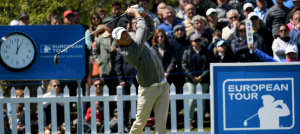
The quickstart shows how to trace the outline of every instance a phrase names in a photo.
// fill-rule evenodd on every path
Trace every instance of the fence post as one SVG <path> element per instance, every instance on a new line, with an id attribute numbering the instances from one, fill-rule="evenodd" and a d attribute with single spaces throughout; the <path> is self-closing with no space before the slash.
<path id="1" fill-rule="evenodd" d="M 123 134 L 124 132 L 124 124 L 123 111 L 124 113 L 123 108 L 123 88 L 121 86 L 117 86 L 117 105 L 118 113 L 117 111 L 118 117 L 118 134 Z"/>
<path id="2" fill-rule="evenodd" d="M 189 111 L 190 113 L 189 106 L 189 99 L 187 98 L 185 99 L 184 100 L 184 131 L 186 132 L 190 132 L 190 115 Z M 188 89 L 187 83 L 185 83 L 183 87 L 183 94 L 189 94 Z"/>
<path id="3" fill-rule="evenodd" d="M 203 99 L 197 99 L 197 106 L 198 112 L 197 110 L 197 115 L 198 119 L 197 117 L 198 123 L 198 132 L 203 132 L 203 112 L 204 110 L 203 103 L 205 103 Z M 197 88 L 196 86 L 197 92 L 196 94 L 203 95 L 202 89 L 202 85 L 200 84 L 198 84 Z"/>
<path id="4" fill-rule="evenodd" d="M 0 123 L 1 124 L 0 127 L 0 133 L 3 133 L 4 134 L 4 118 L 2 113 L 1 115 L 2 112 L 3 113 L 3 103 L 0 102 Z M 0 85 L 0 99 L 3 99 L 3 91 Z"/>
<path id="5" fill-rule="evenodd" d="M 65 123 L 65 134 L 71 134 L 70 127 L 70 102 L 64 102 L 64 109 Z M 65 85 L 64 92 L 64 97 L 69 97 L 69 88 L 66 86 Z"/>
<path id="6" fill-rule="evenodd" d="M 16 107 L 16 103 L 11 103 L 11 105 L 12 115 L 11 113 L 12 119 L 11 123 L 12 125 L 12 134 L 17 134 L 18 133 L 17 130 L 17 121 L 16 123 L 17 119 L 16 115 L 17 117 L 16 113 L 17 115 Z M 14 87 L 13 87 L 11 91 L 11 98 L 16 98 L 16 91 Z"/>
<path id="7" fill-rule="evenodd" d="M 170 101 L 171 105 L 170 109 L 171 113 L 171 132 L 177 132 L 177 112 L 179 111 L 176 111 L 176 99 L 171 99 Z M 172 95 L 176 95 L 175 87 L 174 84 L 172 84 L 170 89 L 170 93 L 171 97 Z"/>
<path id="8" fill-rule="evenodd" d="M 26 130 L 25 128 L 26 134 L 31 134 L 31 123 L 30 118 L 31 120 L 30 113 L 30 103 L 25 103 L 25 109 L 27 109 L 25 112 L 25 124 Z M 24 92 L 24 98 L 30 98 L 30 92 L 27 86 L 26 85 Z"/>
<path id="9" fill-rule="evenodd" d="M 77 115 L 78 119 L 78 133 L 83 133 L 83 123 L 82 106 L 81 95 L 82 97 L 81 88 L 81 81 L 79 78 L 77 81 L 77 88 L 78 86 L 77 90 L 78 96 L 77 108 L 77 112 L 78 116 Z"/>
<path id="10" fill-rule="evenodd" d="M 137 108 L 136 107 L 136 102 L 138 101 L 134 100 L 131 100 L 131 119 L 135 119 L 136 117 Z M 136 87 L 133 85 L 135 84 L 133 84 L 130 89 L 130 96 L 136 96 Z M 131 126 L 133 125 L 132 123 Z"/>
<path id="11" fill-rule="evenodd" d="M 57 133 L 57 106 L 56 108 L 57 102 L 51 102 L 51 123 L 52 133 Z M 51 89 L 51 98 L 55 99 L 57 97 L 56 94 L 56 90 L 53 86 Z"/>
<path id="12" fill-rule="evenodd" d="M 96 112 L 95 101 L 90 101 L 91 111 L 91 134 L 96 134 L 97 132 L 96 119 L 97 115 L 96 117 Z M 91 86 L 90 91 L 90 95 L 91 97 L 95 97 L 96 96 L 95 94 L 95 90 L 94 86 Z"/>
<path id="13" fill-rule="evenodd" d="M 110 133 L 110 127 L 109 122 L 110 122 L 109 107 L 109 100 L 107 100 L 103 102 L 104 104 L 104 133 Z M 109 96 L 108 88 L 107 85 L 105 85 L 103 91 L 103 96 Z"/>
<path id="14" fill-rule="evenodd" d="M 38 126 L 39 134 L 44 134 L 44 113 L 43 106 L 43 102 L 38 102 Z M 39 98 L 43 98 L 43 91 L 41 87 L 39 87 L 37 91 L 38 97 Z"/>

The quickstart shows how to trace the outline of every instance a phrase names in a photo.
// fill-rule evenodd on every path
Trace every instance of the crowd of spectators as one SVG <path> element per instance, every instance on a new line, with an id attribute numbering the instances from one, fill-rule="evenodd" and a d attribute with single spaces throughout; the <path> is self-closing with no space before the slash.
<path id="1" fill-rule="evenodd" d="M 134 17 L 127 15 L 118 18 L 122 14 L 124 10 L 136 4 L 140 4 L 154 21 L 154 25 L 157 30 L 145 45 L 149 45 L 159 58 L 165 70 L 165 76 L 168 82 L 175 85 L 177 94 L 183 94 L 183 86 L 186 82 L 190 94 L 195 94 L 197 83 L 201 84 L 203 93 L 208 93 L 210 84 L 209 71 L 210 63 L 249 62 L 278 61 L 297 61 L 299 57 L 298 52 L 300 44 L 300 0 L 178 0 L 180 6 L 176 7 L 171 6 L 164 0 L 152 0 L 149 11 L 147 7 L 149 1 L 145 0 L 139 0 L 135 1 L 127 1 L 125 7 L 118 1 L 111 2 L 112 10 L 112 14 L 110 14 L 104 9 L 99 9 L 90 15 L 89 26 L 80 23 L 80 12 L 77 10 L 68 10 L 63 13 L 63 20 L 57 15 L 50 13 L 45 25 L 82 25 L 85 30 L 85 35 L 87 35 L 116 18 L 117 19 L 96 32 L 85 39 L 87 58 L 87 75 L 84 79 L 92 78 L 91 86 L 94 86 L 97 95 L 102 95 L 103 85 L 108 86 L 110 95 L 116 95 L 116 86 L 123 86 L 124 94 L 129 95 L 132 84 L 137 88 L 138 84 L 135 77 L 138 69 L 133 67 L 125 61 L 118 50 L 118 46 L 111 36 L 113 29 L 117 27 L 123 27 L 128 30 L 131 36 L 135 35 L 137 21 Z M 103 115 L 102 111 L 103 106 L 100 102 L 96 102 L 97 108 L 97 124 L 99 131 L 102 131 Z M 249 19 L 252 23 L 252 30 L 254 38 L 253 44 L 247 43 L 246 26 L 245 21 Z M 28 25 L 29 16 L 25 13 L 21 13 L 17 20 L 13 20 L 10 25 Z M 125 101 L 124 114 L 125 132 L 128 132 L 130 103 Z M 190 100 L 189 104 L 190 108 L 190 128 L 193 129 L 194 125 L 194 113 L 196 104 L 196 100 Z M 90 103 L 85 103 L 84 108 L 84 117 L 89 123 L 90 119 Z M 116 102 L 110 102 L 110 119 L 115 119 Z M 61 96 L 58 81 L 50 81 L 50 88 L 56 84 L 57 96 Z M 210 116 L 209 106 L 203 103 L 203 109 L 206 117 Z M 49 103 L 44 103 L 44 109 L 47 114 L 47 107 Z M 183 108 L 179 101 L 178 111 Z M 63 104 L 58 103 L 58 112 Z M 49 123 L 47 118 L 45 125 Z M 45 126 L 45 130 L 50 131 Z"/>

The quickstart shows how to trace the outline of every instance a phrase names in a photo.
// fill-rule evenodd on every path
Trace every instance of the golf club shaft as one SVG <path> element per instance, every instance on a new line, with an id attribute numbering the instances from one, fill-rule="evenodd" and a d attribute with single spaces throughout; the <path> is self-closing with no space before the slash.
<path id="1" fill-rule="evenodd" d="M 255 114 L 249 118 L 244 121 L 247 121 L 257 115 L 259 113 L 257 113 Z"/>

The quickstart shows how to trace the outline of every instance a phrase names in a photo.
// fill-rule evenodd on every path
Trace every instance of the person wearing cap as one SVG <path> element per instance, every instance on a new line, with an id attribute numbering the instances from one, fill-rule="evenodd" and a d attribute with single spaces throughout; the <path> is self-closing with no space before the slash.
<path id="1" fill-rule="evenodd" d="M 141 134 L 145 126 L 150 114 L 151 110 L 153 109 L 155 113 L 156 125 L 155 129 L 155 133 L 162 134 L 166 134 L 166 124 L 167 114 L 169 106 L 169 92 L 170 86 L 167 81 L 165 77 L 165 72 L 163 67 L 158 56 L 151 49 L 146 43 L 146 42 L 153 34 L 155 32 L 154 23 L 150 16 L 146 13 L 142 7 L 135 5 L 125 11 L 126 14 L 130 15 L 135 17 L 137 21 L 137 28 L 135 36 L 130 36 L 125 28 L 121 27 L 114 28 L 112 35 L 119 47 L 122 55 L 127 62 L 137 69 L 137 74 L 136 78 L 139 84 L 137 110 L 136 119 L 131 128 L 130 134 Z"/>
<path id="2" fill-rule="evenodd" d="M 10 26 L 15 26 L 19 25 L 19 22 L 17 20 L 13 20 L 10 22 Z"/>
<path id="3" fill-rule="evenodd" d="M 288 14 L 291 10 L 288 8 L 283 4 L 283 0 L 276 0 L 277 3 L 267 11 L 264 22 L 267 28 L 271 31 L 272 31 L 273 37 L 276 38 L 280 36 L 278 32 L 279 26 L 284 23 L 285 23 L 286 19 L 286 18 Z"/>
<path id="4" fill-rule="evenodd" d="M 202 44 L 202 42 L 205 42 L 203 37 L 201 37 L 197 34 L 194 34 L 190 36 L 191 47 L 190 45 L 185 51 L 184 50 L 182 61 L 182 69 L 185 74 L 186 83 L 188 87 L 189 93 L 190 94 L 196 94 L 196 87 L 198 83 L 200 83 L 202 87 L 202 91 L 203 93 L 207 93 L 208 92 L 209 84 L 209 71 L 210 57 L 207 49 Z M 196 100 L 189 100 L 190 123 L 190 128 L 192 131 L 193 127 L 192 121 L 194 117 L 194 112 L 196 104 Z M 203 100 L 203 109 L 204 111 L 205 104 Z"/>
<path id="5" fill-rule="evenodd" d="M 217 43 L 216 48 L 217 52 L 215 56 L 213 58 L 213 62 L 216 63 L 228 63 L 237 62 L 237 61 L 230 48 L 227 47 L 227 42 L 226 42 L 223 40 L 219 40 Z"/>
<path id="6" fill-rule="evenodd" d="M 257 7 L 254 9 L 254 11 L 258 16 L 260 20 L 264 21 L 265 15 L 268 10 L 267 5 L 267 1 L 265 0 L 256 0 Z"/>
<path id="7" fill-rule="evenodd" d="M 99 75 L 102 78 L 104 78 L 104 82 L 107 86 L 109 89 L 109 94 L 112 95 L 116 95 L 116 87 L 118 86 L 118 82 L 117 79 L 111 79 L 111 77 L 117 77 L 115 70 L 115 59 L 117 51 L 116 46 L 117 48 L 115 41 L 112 37 L 112 32 L 115 26 L 114 22 L 110 23 L 104 27 L 105 31 L 104 33 L 100 35 L 97 39 L 94 47 L 92 51 L 93 56 L 95 60 L 98 64 L 100 68 Z M 111 118 L 113 115 L 113 111 L 115 107 L 115 103 L 111 102 L 110 103 L 110 114 Z M 107 17 L 102 20 L 103 25 L 113 20 L 113 18 L 111 17 Z"/>
<path id="8" fill-rule="evenodd" d="M 24 12 L 22 13 L 18 16 L 18 19 L 19 25 L 28 25 L 29 23 L 29 16 Z"/>
<path id="9" fill-rule="evenodd" d="M 121 17 L 117 24 L 117 27 L 122 27 L 126 29 L 127 29 L 128 26 L 130 22 L 133 17 L 129 15 L 126 14 L 122 17 Z M 133 1 L 127 1 L 126 4 L 127 9 L 136 4 L 135 3 L 134 1 Z"/>
<path id="10" fill-rule="evenodd" d="M 67 25 L 73 25 L 74 23 L 74 15 L 72 11 L 70 10 L 66 10 L 64 13 L 63 18 L 64 16 L 64 24 Z"/>
<path id="11" fill-rule="evenodd" d="M 217 19 L 218 15 L 217 10 L 213 8 L 209 8 L 206 13 L 206 16 L 209 23 L 209 28 L 213 30 L 213 32 L 222 32 L 222 29 L 225 27 L 222 23 L 218 22 L 218 17 Z"/>
<path id="12" fill-rule="evenodd" d="M 246 17 L 244 20 L 244 22 L 249 18 L 248 15 L 253 12 L 254 12 L 254 9 L 252 4 L 250 3 L 246 3 L 243 7 L 244 12 L 243 12 L 245 17 Z M 259 23 L 260 27 L 265 27 L 265 25 L 263 21 L 259 19 Z"/>
<path id="13" fill-rule="evenodd" d="M 298 51 L 297 47 L 293 46 L 287 46 L 285 49 L 285 59 L 277 60 L 267 54 L 263 52 L 259 49 L 254 46 L 252 45 L 254 44 L 250 44 L 248 45 L 249 51 L 251 48 L 253 52 L 264 61 L 267 62 L 288 62 L 299 61 L 299 59 L 297 57 Z"/>
<path id="14" fill-rule="evenodd" d="M 218 15 L 218 21 L 222 23 L 227 24 L 229 21 L 226 15 L 228 11 L 232 9 L 228 4 L 227 5 L 228 0 L 217 0 L 218 7 L 216 8 Z"/>
<path id="15" fill-rule="evenodd" d="M 196 30 L 188 35 L 189 39 L 191 36 L 191 35 L 196 34 L 204 38 L 206 42 L 206 43 L 207 44 L 202 44 L 203 46 L 205 45 L 205 47 L 208 47 L 207 43 L 208 44 L 210 44 L 212 41 L 212 30 L 209 28 L 205 29 L 207 28 L 204 28 L 204 23 L 203 18 L 199 15 L 195 15 L 192 20 L 193 25 L 195 29 Z"/>
<path id="16" fill-rule="evenodd" d="M 187 16 L 185 20 L 183 22 L 186 28 L 185 27 L 187 35 L 190 34 L 190 33 L 195 31 L 195 30 L 192 23 L 192 18 L 196 15 L 196 11 L 194 6 L 192 4 L 188 4 L 184 7 L 184 11 Z"/>
<path id="17" fill-rule="evenodd" d="M 222 31 L 222 39 L 223 39 L 227 42 L 231 43 L 231 41 L 237 37 L 235 31 L 235 30 L 237 23 L 239 23 L 240 16 L 239 12 L 235 9 L 231 9 L 227 14 L 227 19 L 228 17 L 229 21 L 228 25 L 223 28 Z M 229 46 L 231 46 L 230 43 Z"/>

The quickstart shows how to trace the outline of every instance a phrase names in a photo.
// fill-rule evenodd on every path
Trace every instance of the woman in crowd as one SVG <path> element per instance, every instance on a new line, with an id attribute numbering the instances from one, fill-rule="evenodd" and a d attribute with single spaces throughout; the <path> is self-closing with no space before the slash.
<path id="1" fill-rule="evenodd" d="M 61 134 L 64 131 L 61 126 L 63 124 L 64 120 L 64 102 L 57 102 L 57 114 L 56 112 L 57 118 L 57 130 L 58 128 L 57 134 Z M 44 114 L 44 120 L 45 134 L 50 134 L 49 125 L 50 123 L 51 125 L 51 107 L 50 102 L 43 102 Z M 47 89 L 47 93 L 44 94 L 43 97 L 51 97 L 51 90 L 53 87 L 56 91 L 56 97 L 64 97 L 64 95 L 65 94 L 61 93 L 61 89 L 60 82 L 57 80 L 51 80 L 48 85 Z"/>
<path id="2" fill-rule="evenodd" d="M 128 32 L 129 30 L 129 35 L 130 33 L 135 34 L 136 30 L 136 26 L 137 22 L 135 18 L 131 19 L 130 23 L 128 23 L 127 30 Z"/>
<path id="3" fill-rule="evenodd" d="M 282 24 L 281 26 L 280 24 L 279 31 L 280 37 L 279 37 L 273 41 L 272 47 L 273 53 L 273 57 L 274 59 L 279 61 L 286 58 L 285 53 L 285 51 L 286 47 L 291 46 L 296 46 L 296 44 L 295 44 L 290 41 L 289 32 L 288 26 L 284 24 Z"/>
<path id="4" fill-rule="evenodd" d="M 286 22 L 289 29 L 290 32 L 294 27 L 293 18 L 293 16 L 296 11 L 300 11 L 300 7 L 297 7 L 295 8 L 291 11 L 287 17 Z"/>
<path id="5" fill-rule="evenodd" d="M 95 31 L 96 30 L 98 25 L 101 24 L 102 21 L 101 18 L 97 12 L 95 12 L 91 15 L 90 20 L 90 25 L 88 30 L 86 30 L 85 35 L 86 36 Z M 85 39 L 85 43 L 87 46 L 89 50 L 91 50 L 92 44 L 94 41 L 95 34 L 93 34 L 91 35 Z"/>

